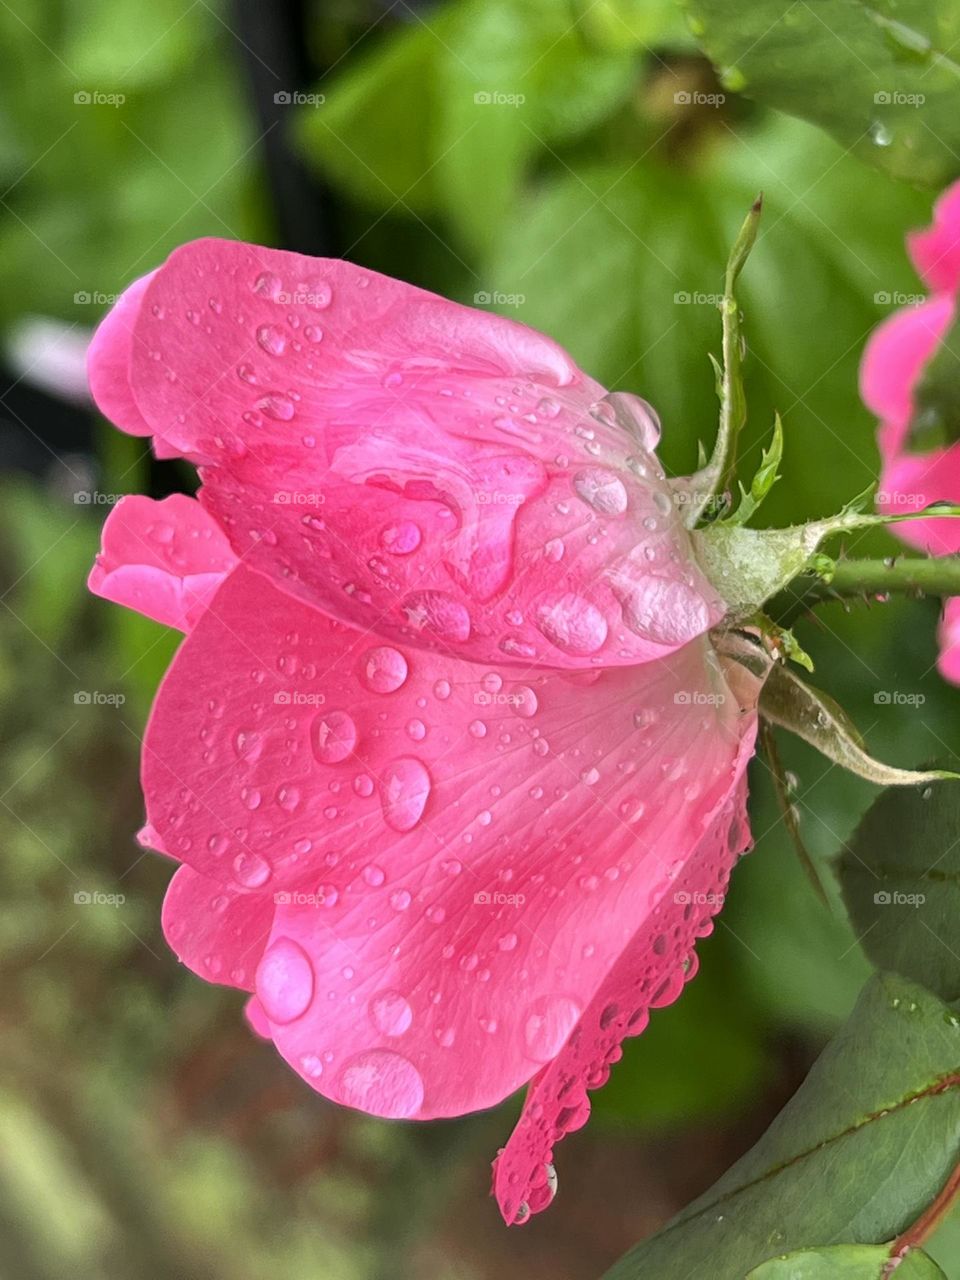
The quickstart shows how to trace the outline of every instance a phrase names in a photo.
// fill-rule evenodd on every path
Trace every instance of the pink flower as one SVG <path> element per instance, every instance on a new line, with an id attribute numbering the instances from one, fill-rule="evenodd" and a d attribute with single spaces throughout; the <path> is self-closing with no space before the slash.
<path id="1" fill-rule="evenodd" d="M 89 358 L 96 401 L 117 424 L 199 464 L 201 500 L 125 498 L 110 515 L 91 589 L 189 632 L 158 694 L 144 741 L 145 841 L 180 861 L 164 903 L 163 926 L 175 953 L 202 978 L 254 992 L 247 1017 L 311 1087 L 333 1100 L 383 1117 L 428 1119 L 489 1107 L 529 1082 L 524 1114 L 496 1164 L 495 1190 L 508 1223 L 545 1207 L 553 1195 L 552 1147 L 589 1116 L 588 1090 L 602 1084 L 625 1036 L 642 1032 L 650 1009 L 671 1002 L 695 970 L 694 941 L 709 931 L 736 857 L 748 845 L 744 772 L 755 741 L 757 681 L 717 658 L 707 634 L 726 608 L 695 562 L 679 507 L 654 453 L 659 427 L 650 407 L 630 394 L 606 394 L 552 341 L 512 321 L 470 309 L 349 264 L 214 240 L 189 244 L 126 293 L 98 330 Z"/>
<path id="2" fill-rule="evenodd" d="M 960 285 L 960 183 L 953 184 L 935 205 L 933 226 L 907 236 L 911 258 L 932 295 L 919 305 L 897 311 L 875 330 L 865 350 L 861 371 L 861 394 L 866 404 L 881 420 L 878 437 L 883 467 L 877 504 L 883 511 L 916 511 L 935 501 L 960 501 L 960 442 L 923 453 L 909 451 L 909 433 L 916 406 L 914 397 L 925 367 L 937 351 L 954 320 L 957 290 Z M 960 526 L 945 517 L 896 525 L 895 532 L 905 542 L 934 556 L 960 552 Z M 957 601 L 947 601 L 939 633 L 941 651 L 938 666 L 944 678 L 960 684 L 960 616 Z"/>

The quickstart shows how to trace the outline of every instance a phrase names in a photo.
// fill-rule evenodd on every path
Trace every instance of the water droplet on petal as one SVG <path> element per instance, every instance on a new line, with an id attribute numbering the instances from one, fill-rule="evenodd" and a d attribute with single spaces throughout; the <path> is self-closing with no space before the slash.
<path id="1" fill-rule="evenodd" d="M 282 394 L 272 393 L 260 399 L 257 403 L 256 407 L 269 417 L 279 421 L 290 421 L 295 415 L 296 409 L 292 400 Z"/>
<path id="2" fill-rule="evenodd" d="M 349 714 L 341 710 L 323 710 L 315 717 L 310 727 L 310 738 L 312 751 L 318 762 L 326 765 L 339 763 L 347 759 L 353 752 L 356 746 L 358 735 L 355 722 Z"/>
<path id="3" fill-rule="evenodd" d="M 233 872 L 236 879 L 244 888 L 255 889 L 260 887 L 268 881 L 271 875 L 271 869 L 269 863 L 258 854 L 247 852 L 240 852 L 233 861 Z"/>
<path id="4" fill-rule="evenodd" d="M 264 351 L 275 357 L 281 356 L 286 351 L 288 340 L 287 334 L 281 327 L 274 325 L 265 325 L 259 327 L 256 335 L 258 344 Z"/>
<path id="5" fill-rule="evenodd" d="M 403 521 L 387 527 L 381 532 L 381 543 L 388 552 L 395 555 L 406 555 L 415 551 L 420 544 L 422 536 L 420 528 L 411 521 Z"/>
<path id="6" fill-rule="evenodd" d="M 470 614 L 465 606 L 453 598 L 437 591 L 422 591 L 407 597 L 402 607 L 409 625 L 417 631 L 429 630 L 445 641 L 461 643 L 469 638 L 471 627 Z"/>
<path id="7" fill-rule="evenodd" d="M 407 1118 L 416 1114 L 422 1105 L 424 1093 L 423 1081 L 415 1066 L 402 1055 L 386 1050 L 371 1050 L 355 1056 L 343 1069 L 339 1078 L 340 1099 L 345 1104 L 374 1115 L 390 1118 Z"/>
<path id="8" fill-rule="evenodd" d="M 407 1000 L 398 991 L 384 990 L 374 995 L 369 1002 L 369 1014 L 374 1027 L 382 1034 L 389 1037 L 399 1037 L 409 1029 L 413 1019 L 412 1010 Z"/>
<path id="9" fill-rule="evenodd" d="M 607 624 L 604 617 L 597 608 L 581 597 L 573 593 L 566 593 L 552 600 L 540 602 L 536 612 L 537 627 L 557 648 L 574 655 L 587 655 L 595 652 L 603 646 L 607 636 Z"/>
<path id="10" fill-rule="evenodd" d="M 552 1061 L 563 1046 L 581 1014 L 580 1004 L 567 996 L 546 996 L 535 1001 L 528 1012 L 524 1026 L 524 1042 L 526 1055 L 534 1061 L 543 1063 Z"/>
<path id="11" fill-rule="evenodd" d="M 599 468 L 588 468 L 577 473 L 573 479 L 573 487 L 578 497 L 601 514 L 610 515 L 621 515 L 626 511 L 628 504 L 627 492 L 623 483 L 615 473 Z"/>
<path id="12" fill-rule="evenodd" d="M 394 831 L 405 832 L 416 826 L 422 816 L 431 788 L 431 779 L 428 771 L 421 761 L 412 757 L 403 757 L 387 765 L 381 778 L 381 799 L 385 821 Z"/>
<path id="13" fill-rule="evenodd" d="M 368 688 L 377 693 L 385 694 L 394 692 L 404 684 L 408 673 L 408 664 L 402 653 L 398 650 L 388 646 L 380 646 L 367 651 L 361 660 L 361 676 Z"/>
<path id="14" fill-rule="evenodd" d="M 256 993 L 269 1019 L 273 1022 L 283 1024 L 291 1022 L 303 1015 L 312 1001 L 314 990 L 314 972 L 307 954 L 299 944 L 288 938 L 282 936 L 270 944 L 259 964 L 256 976 Z"/>
<path id="15" fill-rule="evenodd" d="M 702 595 L 682 582 L 652 575 L 629 578 L 625 574 L 612 580 L 613 589 L 621 605 L 625 622 L 636 634 L 660 644 L 675 646 L 684 644 L 705 632 L 710 625 L 710 611 Z"/>

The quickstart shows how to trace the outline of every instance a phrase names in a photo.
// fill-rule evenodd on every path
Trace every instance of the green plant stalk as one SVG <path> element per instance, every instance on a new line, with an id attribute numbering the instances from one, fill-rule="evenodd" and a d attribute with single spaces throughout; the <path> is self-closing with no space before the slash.
<path id="1" fill-rule="evenodd" d="M 788 622 L 819 604 L 837 600 L 870 598 L 894 593 L 917 594 L 946 597 L 960 594 L 960 557 L 907 557 L 900 559 L 842 559 L 836 562 L 828 577 L 807 574 L 799 577 L 776 596 L 769 609 L 771 616 L 781 623 Z"/>

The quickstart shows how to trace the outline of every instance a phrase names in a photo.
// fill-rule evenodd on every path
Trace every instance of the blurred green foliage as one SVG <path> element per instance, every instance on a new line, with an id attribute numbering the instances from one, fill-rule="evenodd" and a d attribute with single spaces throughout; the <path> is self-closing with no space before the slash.
<path id="1" fill-rule="evenodd" d="M 0 634 L 2 959 L 7 977 L 0 1013 L 9 1042 L 0 1080 L 0 1237 L 26 1277 L 248 1277 L 540 1277 L 539 1265 L 586 1280 L 680 1205 L 659 1200 L 659 1219 L 642 1215 L 619 1179 L 620 1217 L 610 1224 L 601 1189 L 582 1188 L 584 1211 L 551 1214 L 497 1245 L 494 1211 L 481 1204 L 488 1160 L 511 1126 L 513 1103 L 489 1117 L 424 1128 L 382 1125 L 329 1107 L 302 1088 L 240 1024 L 237 996 L 198 983 L 178 967 L 160 938 L 159 907 L 168 868 L 132 843 L 141 819 L 135 760 L 148 704 L 178 637 L 84 595 L 101 512 L 63 502 L 72 477 L 54 474 L 51 484 L 7 485 L 0 510 L 4 573 Z M 712 442 L 717 410 L 707 352 L 719 350 L 718 296 L 728 246 L 758 189 L 766 201 L 760 240 L 742 278 L 749 413 L 742 472 L 751 475 L 778 409 L 785 427 L 784 477 L 762 511 L 770 524 L 832 512 L 877 476 L 874 424 L 856 394 L 862 345 L 898 295 L 919 289 L 903 250 L 903 231 L 927 218 L 930 198 L 867 167 L 809 124 L 776 115 L 721 87 L 672 4 L 657 0 L 455 0 L 428 9 L 315 11 L 314 43 L 337 64 L 315 87 L 325 103 L 290 113 L 287 131 L 340 206 L 347 257 L 532 324 L 557 338 L 600 381 L 647 396 L 663 415 L 665 464 L 678 474 L 694 466 L 698 441 Z M 243 54 L 218 5 L 58 2 L 33 12 L 0 5 L 5 70 L 0 80 L 0 323 L 41 312 L 88 326 L 104 308 L 75 294 L 114 294 L 183 241 L 203 233 L 269 240 L 271 220 L 254 129 L 237 70 Z M 625 1132 L 635 1148 L 690 1132 L 696 1145 L 673 1194 L 688 1199 L 743 1150 L 854 1001 L 869 968 L 839 902 L 830 867 L 874 792 L 792 741 L 783 745 L 802 829 L 831 893 L 830 909 L 818 902 L 787 839 L 762 759 L 751 770 L 755 851 L 743 861 L 697 979 L 676 1007 L 657 1013 L 595 1100 L 596 1122 L 558 1153 L 562 1188 L 576 1151 L 615 1170 Z M 933 601 L 829 605 L 797 628 L 823 686 L 854 715 L 875 753 L 904 766 L 958 755 L 960 695 L 936 677 Z M 100 451 L 104 491 L 134 490 L 142 484 L 142 445 L 112 436 Z M 931 1254 L 960 1275 L 960 1240 L 949 1226 Z M 77 706 L 73 694 L 86 688 L 124 694 L 122 708 Z M 78 890 L 126 894 L 123 908 L 73 902 Z M 891 550 L 885 535 L 851 536 L 847 550 Z M 125 94 L 120 106 L 74 103 L 75 93 Z M 887 690 L 923 694 L 921 706 L 877 703 Z"/>

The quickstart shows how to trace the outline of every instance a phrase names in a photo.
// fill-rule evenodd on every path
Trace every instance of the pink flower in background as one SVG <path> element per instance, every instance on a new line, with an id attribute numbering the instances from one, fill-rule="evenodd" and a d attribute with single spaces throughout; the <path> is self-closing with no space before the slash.
<path id="1" fill-rule="evenodd" d="M 125 498 L 110 515 L 91 589 L 189 633 L 158 693 L 144 741 L 145 841 L 179 861 L 162 913 L 169 945 L 202 978 L 253 992 L 247 1017 L 309 1085 L 332 1100 L 384 1117 L 429 1119 L 489 1107 L 529 1083 L 523 1115 L 496 1165 L 495 1191 L 507 1222 L 520 1221 L 551 1201 L 553 1144 L 589 1116 L 588 1090 L 602 1084 L 625 1036 L 642 1032 L 650 1009 L 671 1002 L 695 970 L 694 941 L 709 930 L 737 855 L 748 845 L 744 774 L 755 741 L 757 681 L 717 658 L 707 634 L 726 608 L 696 565 L 675 498 L 655 455 L 659 424 L 643 400 L 603 391 L 552 341 L 524 327 L 348 264 L 213 240 L 187 245 L 127 292 L 99 329 L 90 353 L 91 385 L 100 407 L 117 425 L 199 465 L 200 500 Z"/>
<path id="2" fill-rule="evenodd" d="M 935 501 L 960 501 L 960 442 L 923 453 L 909 451 L 909 432 L 915 409 L 915 392 L 925 368 L 953 323 L 960 278 L 960 182 L 943 193 L 935 206 L 933 226 L 906 237 L 911 258 L 932 295 L 919 305 L 898 311 L 875 330 L 865 350 L 861 371 L 861 394 L 866 404 L 881 420 L 878 437 L 883 466 L 877 505 L 884 511 L 916 511 Z M 960 552 L 960 528 L 950 519 L 932 519 L 895 526 L 895 532 L 905 542 L 934 556 Z M 944 678 L 960 684 L 960 600 L 947 600 L 938 636 L 940 644 L 939 668 Z"/>

